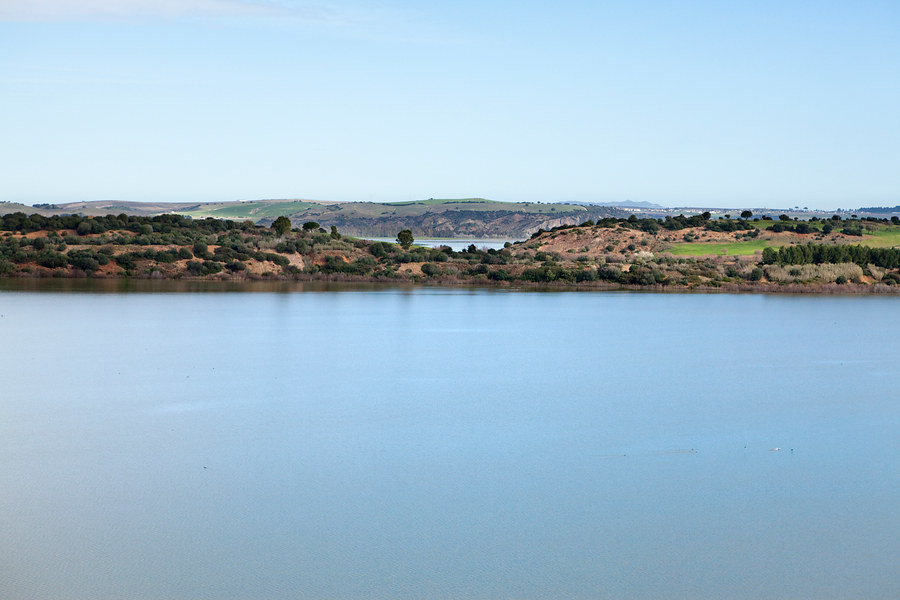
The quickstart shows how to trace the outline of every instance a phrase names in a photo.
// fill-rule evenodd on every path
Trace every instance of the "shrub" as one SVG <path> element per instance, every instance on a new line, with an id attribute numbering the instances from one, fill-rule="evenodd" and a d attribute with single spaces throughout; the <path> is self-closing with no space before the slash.
<path id="1" fill-rule="evenodd" d="M 205 275 L 215 274 L 221 272 L 224 266 L 221 263 L 213 261 L 204 261 L 202 264 L 202 274 Z"/>
<path id="2" fill-rule="evenodd" d="M 438 266 L 431 263 L 424 263 L 421 268 L 423 274 L 430 277 L 436 276 L 441 274 L 442 270 Z"/>
<path id="3" fill-rule="evenodd" d="M 68 263 L 72 266 L 88 273 L 91 273 L 99 269 L 101 259 L 105 265 L 110 260 L 105 256 L 101 256 L 89 250 L 70 251 L 67 257 Z"/>
<path id="4" fill-rule="evenodd" d="M 35 262 L 39 265 L 48 268 L 56 268 L 65 267 L 69 264 L 66 255 L 50 250 L 44 250 L 38 254 Z"/>
<path id="5" fill-rule="evenodd" d="M 82 221 L 77 225 L 76 230 L 77 235 L 82 236 L 88 235 L 88 234 L 92 233 L 92 227 L 90 222 L 86 221 Z"/>
<path id="6" fill-rule="evenodd" d="M 136 265 L 136 258 L 134 253 L 127 252 L 121 254 L 114 257 L 113 258 L 117 265 L 124 269 L 128 270 L 132 270 Z"/>
<path id="7" fill-rule="evenodd" d="M 196 241 L 193 245 L 193 253 L 195 257 L 207 259 L 212 257 L 210 253 L 209 253 L 207 244 L 201 241 Z"/>

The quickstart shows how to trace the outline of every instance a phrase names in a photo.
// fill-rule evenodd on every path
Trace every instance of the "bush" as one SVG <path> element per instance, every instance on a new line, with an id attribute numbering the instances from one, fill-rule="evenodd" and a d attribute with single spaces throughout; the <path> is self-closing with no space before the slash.
<path id="1" fill-rule="evenodd" d="M 68 263 L 72 266 L 88 273 L 92 273 L 98 269 L 100 265 L 100 260 L 103 260 L 104 264 L 108 263 L 108 257 L 99 255 L 89 250 L 71 251 L 67 257 Z"/>
<path id="2" fill-rule="evenodd" d="M 436 276 L 441 274 L 442 270 L 438 266 L 431 263 L 424 263 L 421 268 L 423 274 L 430 277 Z"/>
<path id="3" fill-rule="evenodd" d="M 202 258 L 211 258 L 211 254 L 209 253 L 207 244 L 201 241 L 196 241 L 193 245 L 193 253 L 195 257 Z"/>
<path id="4" fill-rule="evenodd" d="M 213 261 L 204 261 L 202 264 L 202 275 L 209 275 L 218 273 L 222 271 L 223 267 L 221 263 Z"/>
<path id="5" fill-rule="evenodd" d="M 604 266 L 597 270 L 597 278 L 605 281 L 620 282 L 623 276 L 623 272 L 619 268 L 611 266 Z"/>
<path id="6" fill-rule="evenodd" d="M 374 256 L 378 258 L 383 258 L 394 252 L 395 247 L 393 245 L 386 242 L 374 242 L 369 248 L 369 252 Z"/>
<path id="7" fill-rule="evenodd" d="M 132 270 L 136 265 L 136 258 L 134 254 L 129 252 L 118 255 L 113 258 L 117 265 L 124 269 L 128 270 Z"/>
<path id="8" fill-rule="evenodd" d="M 35 262 L 39 265 L 48 268 L 56 268 L 65 267 L 69 264 L 66 255 L 50 250 L 44 250 L 38 254 Z"/>

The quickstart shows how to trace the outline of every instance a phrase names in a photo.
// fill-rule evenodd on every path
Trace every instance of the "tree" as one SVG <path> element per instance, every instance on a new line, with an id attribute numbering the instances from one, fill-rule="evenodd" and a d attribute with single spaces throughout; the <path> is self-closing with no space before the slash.
<path id="1" fill-rule="evenodd" d="M 340 239 L 341 237 L 336 226 L 332 225 L 331 228 L 330 237 L 333 239 Z"/>
<path id="2" fill-rule="evenodd" d="M 423 274 L 430 277 L 436 276 L 441 274 L 441 270 L 438 266 L 431 263 L 424 263 L 421 268 Z"/>
<path id="3" fill-rule="evenodd" d="M 283 215 L 276 218 L 271 227 L 275 230 L 277 236 L 281 237 L 285 234 L 290 231 L 291 227 L 291 223 L 290 219 Z"/>
<path id="4" fill-rule="evenodd" d="M 745 210 L 740 213 L 741 218 L 746 219 L 752 218 L 753 214 L 751 210 Z"/>
<path id="5" fill-rule="evenodd" d="M 302 225 L 302 229 L 305 231 L 312 231 L 318 229 L 319 229 L 320 225 L 316 222 L 312 221 L 308 221 L 310 222 L 307 222 Z"/>
<path id="6" fill-rule="evenodd" d="M 414 240 L 412 232 L 408 229 L 404 229 L 397 234 L 397 241 L 404 249 L 408 249 L 412 244 Z"/>

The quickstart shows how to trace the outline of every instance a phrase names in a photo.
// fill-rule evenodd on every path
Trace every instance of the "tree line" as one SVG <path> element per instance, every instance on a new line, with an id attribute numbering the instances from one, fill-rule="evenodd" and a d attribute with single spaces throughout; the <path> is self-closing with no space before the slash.
<path id="1" fill-rule="evenodd" d="M 875 248 L 859 245 L 830 245 L 815 243 L 809 243 L 804 245 L 783 246 L 777 249 L 770 247 L 764 249 L 762 253 L 762 260 L 764 264 L 796 265 L 832 263 L 854 263 L 860 266 L 865 266 L 871 264 L 878 267 L 892 269 L 900 267 L 900 248 Z"/>

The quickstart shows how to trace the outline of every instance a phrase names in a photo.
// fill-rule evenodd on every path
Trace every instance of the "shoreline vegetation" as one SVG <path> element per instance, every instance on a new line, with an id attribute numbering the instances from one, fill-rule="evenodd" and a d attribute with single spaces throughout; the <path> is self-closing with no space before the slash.
<path id="1" fill-rule="evenodd" d="M 428 248 L 415 245 L 414 232 L 406 228 L 397 232 L 397 243 L 350 238 L 331 225 L 330 231 L 313 221 L 298 223 L 282 215 L 268 224 L 213 218 L 195 219 L 181 215 L 133 216 L 125 215 L 89 216 L 10 213 L 0 218 L 0 278 L 68 278 L 201 281 L 271 281 L 389 283 L 421 285 L 557 288 L 610 290 L 695 291 L 843 294 L 900 294 L 900 219 L 830 217 L 801 222 L 784 215 L 776 219 L 767 216 L 752 218 L 747 210 L 740 218 L 712 218 L 709 214 L 663 218 L 608 218 L 536 231 L 525 241 L 505 244 L 504 249 L 479 249 L 473 244 L 459 252 L 448 247 Z"/>

